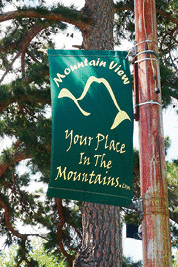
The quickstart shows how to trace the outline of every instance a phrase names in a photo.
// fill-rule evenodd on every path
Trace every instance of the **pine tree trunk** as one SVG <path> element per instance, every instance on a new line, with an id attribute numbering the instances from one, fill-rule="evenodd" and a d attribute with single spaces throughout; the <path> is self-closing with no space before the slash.
<path id="1" fill-rule="evenodd" d="M 114 206 L 103 205 L 91 203 L 84 203 L 82 209 L 82 216 L 83 236 L 82 249 L 75 261 L 75 265 L 73 266 L 80 267 L 122 267 L 122 243 L 121 232 L 120 215 L 119 208 Z"/>
<path id="2" fill-rule="evenodd" d="M 120 211 L 119 207 L 98 204 L 90 203 L 83 203 L 82 210 L 82 222 L 83 232 L 82 249 L 75 261 L 75 267 L 122 267 L 122 239 L 121 234 Z M 113 0 L 86 0 L 83 12 L 91 17 L 93 24 L 90 31 L 83 31 L 83 48 L 89 50 L 113 50 L 113 31 L 114 11 Z"/>

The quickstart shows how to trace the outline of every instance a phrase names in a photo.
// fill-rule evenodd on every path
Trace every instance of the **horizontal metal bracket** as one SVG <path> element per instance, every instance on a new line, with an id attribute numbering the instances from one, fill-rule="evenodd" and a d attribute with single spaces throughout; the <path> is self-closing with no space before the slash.
<path id="1" fill-rule="evenodd" d="M 145 51 L 141 51 L 136 54 L 136 56 L 137 56 L 144 53 L 151 54 L 157 57 L 158 59 L 158 54 L 153 50 L 143 50 Z"/>
<path id="2" fill-rule="evenodd" d="M 158 63 L 159 63 L 157 58 L 142 58 L 144 59 L 137 60 L 132 63 L 135 64 L 143 61 L 148 60 L 152 61 L 153 60 L 157 62 Z"/>
<path id="3" fill-rule="evenodd" d="M 138 43 L 135 41 L 134 45 L 135 43 L 135 46 L 137 46 L 144 43 L 156 43 L 156 41 L 150 40 L 145 40 L 143 41 L 142 41 Z"/>
<path id="4" fill-rule="evenodd" d="M 135 104 L 137 105 L 134 107 L 138 107 L 146 104 L 154 104 L 158 105 L 162 107 L 163 105 L 158 102 L 150 100 L 151 101 L 147 101 L 142 103 Z"/>

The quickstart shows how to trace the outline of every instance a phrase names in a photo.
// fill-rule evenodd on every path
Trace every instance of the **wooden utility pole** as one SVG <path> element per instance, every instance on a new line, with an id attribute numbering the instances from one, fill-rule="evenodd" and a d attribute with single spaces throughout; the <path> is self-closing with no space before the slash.
<path id="1" fill-rule="evenodd" d="M 140 161 L 141 196 L 143 203 L 143 220 L 142 225 L 143 247 L 143 253 L 144 267 L 165 267 L 172 266 L 171 251 L 169 218 L 168 205 L 168 194 L 166 176 L 164 140 L 162 121 L 162 104 L 161 95 L 158 53 L 157 40 L 156 9 L 155 4 L 155 0 L 135 0 L 135 22 L 137 54 L 135 64 L 135 89 L 137 92 L 136 117 L 139 122 Z"/>

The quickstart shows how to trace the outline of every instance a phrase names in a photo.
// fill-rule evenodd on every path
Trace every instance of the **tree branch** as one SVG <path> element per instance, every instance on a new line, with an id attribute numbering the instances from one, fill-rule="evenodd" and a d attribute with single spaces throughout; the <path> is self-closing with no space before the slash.
<path id="1" fill-rule="evenodd" d="M 40 97 L 39 93 L 38 92 L 37 97 L 35 101 L 35 93 L 33 90 L 32 94 L 33 92 L 33 101 L 29 96 L 25 95 L 21 96 L 21 99 L 20 100 L 26 102 L 24 101 L 32 102 L 43 103 L 50 104 L 50 103 L 47 99 L 48 95 L 47 97 L 46 92 L 44 95 L 44 91 Z M 19 101 L 18 100 L 17 98 L 13 96 L 9 96 L 9 99 L 5 101 L 0 104 L 0 113 L 7 107 L 11 104 Z M 40 75 L 40 73 L 43 75 L 47 75 L 49 73 L 45 71 L 44 72 L 40 72 L 39 75 Z M 23 85 L 23 82 L 21 86 L 23 87 L 24 83 Z M 50 95 L 49 98 L 50 100 Z"/>
<path id="2" fill-rule="evenodd" d="M 21 258 L 16 266 L 16 267 L 20 266 L 20 265 L 24 260 L 26 262 L 29 267 L 31 267 L 31 265 L 26 256 L 25 245 L 26 239 L 27 241 L 27 235 L 26 237 L 23 241 L 22 239 L 22 254 Z"/>
<path id="3" fill-rule="evenodd" d="M 20 49 L 12 60 L 7 67 L 5 72 L 2 76 L 0 80 L 0 83 L 2 83 L 2 82 L 12 67 L 12 66 L 18 57 L 25 52 L 26 48 L 34 37 L 42 30 L 46 27 L 41 25 L 36 24 L 28 33 L 25 37 L 23 41 L 21 43 L 20 41 L 19 47 Z"/>
<path id="4" fill-rule="evenodd" d="M 20 56 L 21 52 L 18 52 L 7 67 L 6 70 L 2 76 L 0 80 L 0 85 L 2 83 L 5 77 L 8 73 L 12 67 L 12 66 L 18 57 Z"/>
<path id="5" fill-rule="evenodd" d="M 26 256 L 25 244 L 28 236 L 38 236 L 42 238 L 39 234 L 22 234 L 12 226 L 10 221 L 9 210 L 8 206 L 3 199 L 3 195 L 4 194 L 0 193 L 0 203 L 2 206 L 5 212 L 5 219 L 6 225 L 12 234 L 17 237 L 21 239 L 22 241 L 22 253 L 21 258 L 18 262 L 16 266 L 16 267 L 21 265 L 20 264 L 24 261 L 26 262 L 28 266 L 32 266 L 31 265 Z"/>
<path id="6" fill-rule="evenodd" d="M 16 150 L 16 151 L 12 157 L 11 162 L 9 164 L 3 163 L 0 164 L 0 178 L 3 174 L 8 168 L 9 167 L 22 160 L 29 159 L 30 157 L 28 154 L 27 156 L 23 150 L 23 152 L 21 151 Z M 17 143 L 15 145 L 15 149 L 18 149 L 19 144 L 18 140 Z"/>
<path id="7" fill-rule="evenodd" d="M 23 234 L 21 234 L 16 230 L 13 228 L 10 222 L 9 213 L 9 209 L 8 207 L 3 200 L 3 195 L 4 194 L 0 193 L 0 203 L 5 211 L 5 221 L 8 228 L 13 235 L 23 240 L 26 238 Z"/>
<path id="8" fill-rule="evenodd" d="M 58 241 L 59 247 L 61 251 L 64 255 L 64 256 L 70 261 L 71 265 L 75 257 L 67 253 L 67 252 L 64 248 L 62 241 L 62 229 L 66 221 L 65 220 L 62 209 L 62 199 L 58 198 L 56 200 L 58 211 L 59 216 L 60 220 L 60 222 L 58 226 Z"/>
<path id="9" fill-rule="evenodd" d="M 172 16 L 170 13 L 160 9 L 158 11 L 157 9 L 157 14 L 158 14 L 170 21 L 171 21 L 175 24 L 178 25 L 178 19 Z"/>
<path id="10" fill-rule="evenodd" d="M 21 55 L 21 68 L 22 76 L 24 74 L 25 70 L 25 51 L 23 51 Z"/>
<path id="11" fill-rule="evenodd" d="M 48 20 L 49 21 L 60 21 L 72 24 L 81 29 L 84 28 L 88 28 L 88 27 L 90 23 L 90 19 L 80 11 L 72 10 L 71 9 L 66 7 L 61 6 L 55 10 L 51 11 L 41 9 L 35 10 L 37 9 L 21 10 L 13 11 L 5 13 L 0 15 L 0 22 L 9 21 L 7 20 L 22 18 L 44 18 Z"/>
<path id="12" fill-rule="evenodd" d="M 178 219 L 177 212 L 178 211 L 174 212 L 169 209 L 169 215 L 170 219 L 176 223 L 177 225 L 178 223 Z"/>

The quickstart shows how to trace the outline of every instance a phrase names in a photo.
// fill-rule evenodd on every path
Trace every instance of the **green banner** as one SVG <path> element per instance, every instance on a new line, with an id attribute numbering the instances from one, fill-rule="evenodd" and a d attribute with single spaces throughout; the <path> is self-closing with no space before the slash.
<path id="1" fill-rule="evenodd" d="M 127 53 L 122 51 L 77 50 L 48 50 L 50 74 L 52 105 L 52 146 L 51 175 L 47 195 L 53 197 L 100 203 L 109 205 L 128 206 L 131 202 L 132 195 L 133 159 L 133 117 L 132 94 L 132 85 L 127 57 Z"/>

